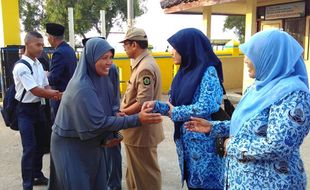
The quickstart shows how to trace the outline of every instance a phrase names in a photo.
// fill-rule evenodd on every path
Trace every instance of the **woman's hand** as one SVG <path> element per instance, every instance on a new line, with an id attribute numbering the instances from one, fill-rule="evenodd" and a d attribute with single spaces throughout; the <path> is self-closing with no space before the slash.
<path id="1" fill-rule="evenodd" d="M 144 109 L 152 108 L 153 111 L 155 105 L 155 101 L 147 101 L 143 103 L 141 110 L 146 110 Z"/>
<path id="2" fill-rule="evenodd" d="M 149 113 L 154 109 L 152 108 L 144 108 L 146 109 L 142 109 L 140 113 L 137 115 L 139 115 L 139 119 L 142 125 L 143 124 L 153 124 L 160 123 L 162 121 L 161 114 L 157 113 Z"/>
<path id="3" fill-rule="evenodd" d="M 212 125 L 211 123 L 204 119 L 195 117 L 191 117 L 191 121 L 186 122 L 185 124 L 185 128 L 188 130 L 193 132 L 208 133 L 211 131 Z"/>
<path id="4" fill-rule="evenodd" d="M 101 146 L 108 148 L 114 147 L 115 146 L 119 144 L 123 139 L 115 138 L 108 140 L 107 141 L 104 145 Z"/>
<path id="5" fill-rule="evenodd" d="M 227 146 L 230 141 L 230 138 L 226 138 L 228 139 L 225 139 L 224 144 L 224 156 L 227 156 Z"/>
<path id="6" fill-rule="evenodd" d="M 171 119 L 172 111 L 174 108 L 174 106 L 168 101 L 167 103 L 170 109 L 169 110 L 168 115 Z"/>
<path id="7" fill-rule="evenodd" d="M 57 101 L 61 100 L 62 96 L 63 93 L 58 91 L 59 90 L 53 90 L 54 94 L 51 98 L 52 100 Z"/>
<path id="8" fill-rule="evenodd" d="M 118 117 L 123 117 L 127 115 L 123 112 L 117 112 L 116 115 Z"/>

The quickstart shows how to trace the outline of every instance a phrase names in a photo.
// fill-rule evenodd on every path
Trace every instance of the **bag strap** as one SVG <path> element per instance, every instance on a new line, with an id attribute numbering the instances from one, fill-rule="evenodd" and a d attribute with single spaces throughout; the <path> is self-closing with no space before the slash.
<path id="1" fill-rule="evenodd" d="M 22 94 L 22 96 L 19 102 L 23 102 L 22 101 L 26 93 L 26 89 L 25 88 Z"/>
<path id="2" fill-rule="evenodd" d="M 31 67 L 30 63 L 23 59 L 18 60 L 15 64 L 16 65 L 18 63 L 22 63 L 26 65 L 29 69 L 31 71 L 31 75 L 33 75 L 32 65 Z"/>
<path id="3" fill-rule="evenodd" d="M 222 82 L 220 80 L 220 84 L 221 86 L 223 91 L 223 95 L 226 95 L 226 91 L 224 87 Z"/>
<path id="4" fill-rule="evenodd" d="M 220 80 L 220 84 L 222 88 L 223 92 L 223 99 L 227 99 L 229 102 L 229 99 L 226 93 L 226 91 L 224 87 L 222 82 Z"/>
<path id="5" fill-rule="evenodd" d="M 23 59 L 21 59 L 17 61 L 14 66 L 18 63 L 22 63 L 26 65 L 29 69 L 31 71 L 31 75 L 33 75 L 33 71 L 31 66 L 30 63 Z M 26 93 L 26 89 L 24 88 L 21 99 L 20 100 L 21 103 Z"/>

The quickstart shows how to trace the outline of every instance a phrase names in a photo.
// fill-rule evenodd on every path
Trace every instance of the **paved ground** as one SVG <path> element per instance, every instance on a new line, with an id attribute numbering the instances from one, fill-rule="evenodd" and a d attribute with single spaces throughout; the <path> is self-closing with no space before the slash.
<path id="1" fill-rule="evenodd" d="M 21 189 L 21 180 L 20 165 L 21 151 L 20 137 L 18 132 L 15 132 L 4 126 L 2 119 L 0 119 L 0 190 L 17 190 Z M 179 180 L 180 176 L 178 166 L 176 152 L 174 143 L 172 139 L 173 131 L 173 127 L 172 123 L 168 118 L 164 118 L 164 123 L 165 139 L 159 146 L 159 160 L 162 173 L 163 177 L 163 190 L 177 190 L 182 189 Z M 310 189 L 310 135 L 308 135 L 303 144 L 301 150 L 302 155 L 308 176 L 308 189 Z M 49 174 L 49 155 L 44 156 L 44 172 L 47 177 Z M 232 95 L 231 98 L 234 102 L 238 100 L 238 96 Z M 34 190 L 45 190 L 47 187 L 35 187 Z M 123 170 L 125 167 L 125 157 L 123 160 Z M 123 189 L 125 190 L 125 184 L 123 179 Z"/>

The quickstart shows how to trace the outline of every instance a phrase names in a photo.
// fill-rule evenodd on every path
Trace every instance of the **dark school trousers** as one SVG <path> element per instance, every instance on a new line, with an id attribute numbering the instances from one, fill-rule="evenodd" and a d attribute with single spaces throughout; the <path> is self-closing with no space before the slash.
<path id="1" fill-rule="evenodd" d="M 40 112 L 40 102 L 36 103 L 20 103 L 17 108 L 18 125 L 20 133 L 23 150 L 22 158 L 21 163 L 21 169 L 22 173 L 23 185 L 24 190 L 33 190 L 33 179 L 43 177 L 42 168 L 43 148 L 42 143 L 44 140 L 43 129 L 44 131 L 44 116 L 42 112 Z"/>

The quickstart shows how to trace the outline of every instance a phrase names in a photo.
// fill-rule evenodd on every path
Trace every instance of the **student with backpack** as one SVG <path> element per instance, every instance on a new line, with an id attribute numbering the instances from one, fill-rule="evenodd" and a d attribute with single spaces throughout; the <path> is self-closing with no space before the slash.
<path id="1" fill-rule="evenodd" d="M 42 170 L 43 147 L 41 143 L 45 140 L 42 137 L 44 122 L 42 118 L 44 113 L 40 112 L 40 106 L 45 104 L 44 98 L 59 100 L 61 97 L 61 93 L 56 90 L 52 90 L 49 86 L 48 80 L 41 64 L 37 59 L 43 51 L 43 38 L 41 34 L 37 32 L 28 32 L 25 38 L 25 43 L 26 49 L 24 54 L 21 59 L 25 61 L 18 61 L 15 65 L 13 71 L 13 75 L 16 93 L 15 98 L 18 102 L 16 109 L 18 125 L 18 128 L 20 132 L 23 149 L 23 152 L 21 164 L 23 184 L 23 190 L 32 190 L 34 185 L 48 185 L 48 179 L 43 175 Z M 24 62 L 26 61 L 31 66 L 31 70 Z"/>

